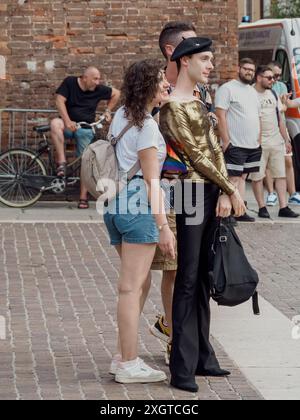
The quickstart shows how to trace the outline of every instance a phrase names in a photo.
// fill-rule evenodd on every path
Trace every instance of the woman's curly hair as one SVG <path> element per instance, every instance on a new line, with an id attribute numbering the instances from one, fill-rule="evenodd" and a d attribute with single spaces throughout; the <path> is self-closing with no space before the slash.
<path id="1" fill-rule="evenodd" d="M 153 100 L 156 95 L 161 78 L 160 77 L 162 70 L 162 63 L 157 60 L 147 59 L 131 64 L 125 73 L 122 89 L 122 103 L 124 104 L 125 112 L 125 116 L 134 123 L 135 126 L 142 128 L 147 114 L 147 104 Z"/>

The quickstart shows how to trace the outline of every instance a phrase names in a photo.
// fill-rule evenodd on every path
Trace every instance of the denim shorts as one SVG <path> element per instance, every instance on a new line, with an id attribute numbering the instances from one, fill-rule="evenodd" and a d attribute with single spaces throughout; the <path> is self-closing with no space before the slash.
<path id="1" fill-rule="evenodd" d="M 143 244 L 159 242 L 159 234 L 155 219 L 151 211 L 148 201 L 147 193 L 143 179 L 134 178 L 121 192 L 115 199 L 110 202 L 104 211 L 104 219 L 110 238 L 111 245 L 119 245 L 123 242 L 130 243 L 138 243 Z"/>
<path id="2" fill-rule="evenodd" d="M 73 132 L 68 129 L 64 129 L 64 137 L 67 139 L 71 139 L 69 140 L 75 139 L 76 143 L 76 157 L 80 157 L 83 153 L 86 147 L 92 142 L 94 138 L 94 134 L 92 130 L 90 129 L 80 128 Z"/>

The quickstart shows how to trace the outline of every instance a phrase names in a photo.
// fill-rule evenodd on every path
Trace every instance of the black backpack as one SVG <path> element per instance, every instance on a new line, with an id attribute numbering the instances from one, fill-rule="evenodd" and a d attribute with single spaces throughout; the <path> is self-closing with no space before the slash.
<path id="1" fill-rule="evenodd" d="M 211 250 L 213 257 L 212 269 L 209 273 L 211 296 L 219 305 L 228 306 L 235 306 L 245 302 L 252 298 L 253 302 L 253 311 L 255 315 L 259 315 L 258 299 L 258 295 L 256 290 L 259 280 L 258 274 L 251 266 L 245 254 L 241 243 L 229 219 L 220 219 L 216 229 Z"/>

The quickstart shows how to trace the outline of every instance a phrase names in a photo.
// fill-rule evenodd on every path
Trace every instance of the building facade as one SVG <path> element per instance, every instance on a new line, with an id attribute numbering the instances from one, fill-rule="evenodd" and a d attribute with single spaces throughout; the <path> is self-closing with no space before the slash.
<path id="1" fill-rule="evenodd" d="M 223 81 L 234 77 L 238 55 L 237 22 L 237 0 L 180 0 L 128 0 L 124 1 L 110 0 L 41 0 L 37 2 L 29 0 L 0 0 L 0 54 L 2 63 L 0 85 L 1 90 L 0 101 L 0 108 L 8 107 L 19 108 L 53 108 L 56 88 L 67 75 L 78 74 L 88 65 L 94 65 L 100 68 L 106 82 L 120 88 L 124 68 L 133 61 L 147 57 L 162 58 L 158 45 L 158 36 L 163 25 L 170 20 L 187 20 L 194 23 L 199 34 L 212 37 L 215 43 L 216 59 L 216 69 L 213 75 L 213 82 Z"/>
<path id="2" fill-rule="evenodd" d="M 238 19 L 241 23 L 243 15 L 244 16 L 249 16 L 251 20 L 252 21 L 256 21 L 263 18 L 267 18 L 271 16 L 270 15 L 271 0 L 238 0 Z"/>

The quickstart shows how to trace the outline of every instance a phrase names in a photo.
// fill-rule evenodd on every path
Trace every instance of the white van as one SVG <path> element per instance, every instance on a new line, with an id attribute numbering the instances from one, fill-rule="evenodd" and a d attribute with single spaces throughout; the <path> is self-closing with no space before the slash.
<path id="1" fill-rule="evenodd" d="M 239 54 L 240 58 L 250 57 L 258 64 L 267 64 L 274 59 L 283 65 L 283 74 L 282 81 L 286 83 L 289 92 L 293 92 L 293 98 L 300 98 L 300 18 L 295 19 L 265 19 L 250 23 L 242 23 L 239 27 Z M 286 112 L 288 129 L 293 142 L 297 190 L 300 191 L 300 109 L 290 109 Z"/>

